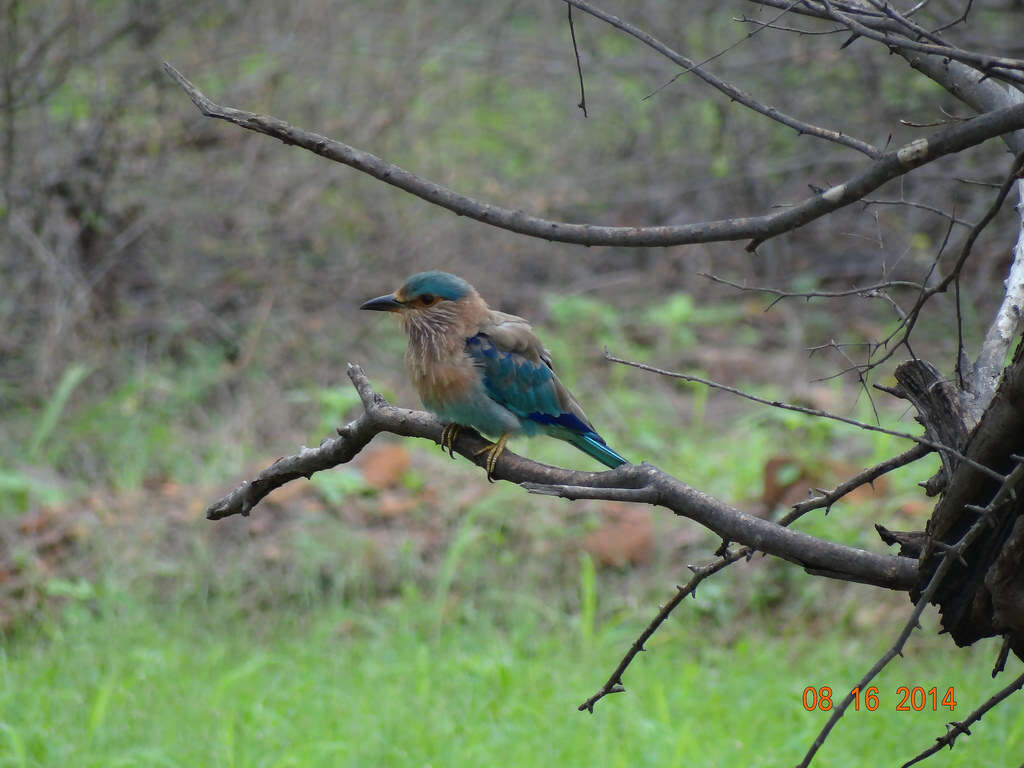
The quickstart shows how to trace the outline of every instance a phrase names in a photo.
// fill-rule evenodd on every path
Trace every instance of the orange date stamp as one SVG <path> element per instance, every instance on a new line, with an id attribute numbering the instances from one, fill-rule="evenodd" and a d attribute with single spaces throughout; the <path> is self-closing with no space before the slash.
<path id="1" fill-rule="evenodd" d="M 950 686 L 944 693 L 935 686 L 927 689 L 921 686 L 898 686 L 895 693 L 895 711 L 938 711 L 941 707 L 953 712 L 957 705 L 954 688 Z M 815 687 L 809 686 L 804 689 L 802 696 L 802 703 L 805 710 L 810 711 L 816 710 L 829 711 L 835 705 L 833 699 L 834 693 L 832 688 L 828 686 Z M 877 711 L 881 705 L 879 690 L 875 685 L 863 690 L 856 688 L 849 692 L 855 710 L 860 711 L 862 707 L 868 711 Z"/>

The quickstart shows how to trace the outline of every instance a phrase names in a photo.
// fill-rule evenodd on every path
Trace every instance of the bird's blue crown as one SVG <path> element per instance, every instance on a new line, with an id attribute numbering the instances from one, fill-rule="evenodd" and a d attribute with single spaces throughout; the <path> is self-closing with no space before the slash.
<path id="1" fill-rule="evenodd" d="M 409 277 L 400 291 L 402 295 L 410 298 L 425 294 L 431 294 L 441 298 L 455 301 L 464 297 L 473 291 L 472 286 L 464 280 L 452 274 L 433 270 L 415 274 Z"/>

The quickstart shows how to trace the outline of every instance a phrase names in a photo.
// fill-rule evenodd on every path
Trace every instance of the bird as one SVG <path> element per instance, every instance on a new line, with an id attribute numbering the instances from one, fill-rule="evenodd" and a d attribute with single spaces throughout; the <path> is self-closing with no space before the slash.
<path id="1" fill-rule="evenodd" d="M 445 272 L 433 270 L 413 274 L 395 292 L 365 301 L 359 309 L 398 313 L 408 341 L 405 357 L 406 370 L 425 407 L 445 424 L 440 446 L 454 456 L 454 442 L 462 428 L 470 427 L 495 441 L 483 449 L 488 480 L 493 481 L 493 472 L 510 436 L 544 434 L 566 441 L 611 469 L 629 463 L 599 435 L 576 400 L 556 375 L 550 355 L 524 318 L 491 309 L 475 289 L 461 277 Z"/>

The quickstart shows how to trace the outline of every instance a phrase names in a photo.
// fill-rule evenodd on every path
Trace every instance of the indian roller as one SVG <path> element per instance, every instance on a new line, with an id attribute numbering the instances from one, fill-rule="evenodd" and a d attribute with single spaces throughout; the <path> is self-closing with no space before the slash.
<path id="1" fill-rule="evenodd" d="M 436 270 L 412 274 L 396 292 L 364 302 L 359 309 L 398 312 L 408 343 L 404 361 L 410 378 L 426 408 L 446 424 L 440 445 L 450 451 L 461 427 L 471 427 L 496 441 L 478 453 L 486 453 L 485 465 L 489 480 L 510 435 L 521 433 L 530 436 L 541 433 L 567 441 L 611 469 L 626 463 L 626 459 L 609 447 L 590 423 L 579 404 L 555 374 L 549 354 L 524 318 L 490 309 L 472 285 L 454 275 Z"/>

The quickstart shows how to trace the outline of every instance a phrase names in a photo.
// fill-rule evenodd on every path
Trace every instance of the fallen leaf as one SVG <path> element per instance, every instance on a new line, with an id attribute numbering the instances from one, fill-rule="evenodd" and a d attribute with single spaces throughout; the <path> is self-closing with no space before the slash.
<path id="1" fill-rule="evenodd" d="M 382 517 L 394 518 L 404 516 L 416 509 L 418 505 L 417 500 L 409 495 L 397 493 L 393 491 L 385 491 L 380 496 L 378 502 L 374 508 L 378 515 Z"/>
<path id="2" fill-rule="evenodd" d="M 602 515 L 606 521 L 601 527 L 587 534 L 583 540 L 583 548 L 601 565 L 622 566 L 628 564 L 639 565 L 649 562 L 653 548 L 653 525 L 650 510 L 644 506 L 612 502 L 602 505 Z"/>
<path id="3" fill-rule="evenodd" d="M 411 457 L 407 449 L 399 444 L 390 444 L 381 447 L 367 454 L 361 463 L 362 470 L 366 483 L 370 486 L 379 490 L 394 487 L 399 483 L 403 475 L 408 471 L 411 461 Z"/>

